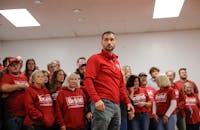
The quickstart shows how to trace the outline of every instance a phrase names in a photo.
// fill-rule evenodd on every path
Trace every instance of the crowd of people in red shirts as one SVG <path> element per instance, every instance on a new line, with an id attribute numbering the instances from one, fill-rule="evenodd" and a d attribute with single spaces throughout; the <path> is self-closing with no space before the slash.
<path id="1" fill-rule="evenodd" d="M 194 82 L 188 79 L 186 68 L 180 68 L 178 73 L 180 78 L 178 81 L 174 81 L 176 76 L 174 71 L 168 71 L 164 74 L 159 74 L 160 70 L 156 67 L 150 68 L 149 73 L 152 77 L 147 81 L 147 74 L 142 72 L 138 75 L 132 74 L 130 66 L 124 66 L 121 70 L 117 55 L 113 53 L 116 43 L 116 38 L 115 33 L 108 31 L 102 34 L 102 52 L 92 55 L 88 60 L 86 65 L 86 57 L 81 57 L 77 59 L 77 71 L 67 74 L 61 69 L 61 65 L 59 61 L 55 60 L 47 64 L 47 71 L 38 68 L 34 59 L 28 59 L 25 64 L 25 71 L 22 71 L 23 61 L 21 57 L 6 57 L 3 61 L 3 65 L 0 64 L 0 125 L 0 129 L 7 130 L 92 130 L 150 130 L 199 130 L 200 120 L 200 103 L 198 95 L 198 88 Z"/>
<path id="2" fill-rule="evenodd" d="M 23 61 L 21 57 L 6 57 L 3 62 L 3 65 L 0 65 L 0 89 L 1 93 L 0 106 L 0 130 L 87 130 L 91 129 L 90 123 L 93 115 L 91 111 L 91 100 L 84 88 L 84 75 L 86 64 L 86 58 L 82 57 L 78 58 L 76 71 L 67 75 L 60 67 L 60 62 L 56 60 L 51 62 L 47 66 L 48 71 L 44 70 L 39 70 L 34 59 L 27 59 L 25 66 L 25 72 L 21 71 L 23 65 Z M 128 120 L 126 106 L 124 107 L 121 103 L 121 130 L 190 130 L 199 130 L 200 116 L 199 112 L 200 104 L 198 96 L 198 88 L 195 83 L 187 78 L 187 68 L 179 68 L 179 80 L 175 82 L 175 71 L 168 71 L 164 74 L 159 74 L 160 70 L 156 67 L 152 67 L 149 72 L 151 79 L 147 80 L 147 73 L 141 72 L 138 76 L 131 73 L 130 66 L 126 66 L 122 68 L 124 80 L 129 98 L 135 110 L 135 114 L 133 120 Z M 98 100 L 98 95 L 92 100 Z"/>

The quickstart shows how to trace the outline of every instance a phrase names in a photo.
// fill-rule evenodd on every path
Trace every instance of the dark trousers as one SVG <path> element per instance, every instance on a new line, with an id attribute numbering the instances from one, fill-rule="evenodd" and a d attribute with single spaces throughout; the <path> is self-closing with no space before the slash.
<path id="1" fill-rule="evenodd" d="M 7 114 L 6 113 L 5 119 L 4 130 L 24 130 L 24 129 L 23 125 L 24 117 L 15 116 Z"/>
<path id="2" fill-rule="evenodd" d="M 158 125 L 155 119 L 154 118 L 150 118 L 149 130 L 156 130 L 157 129 L 157 125 Z"/>
<path id="3" fill-rule="evenodd" d="M 186 126 L 186 130 L 200 130 L 199 125 L 200 124 L 187 124 Z"/>
<path id="4" fill-rule="evenodd" d="M 32 125 L 28 125 L 30 126 L 25 126 L 25 130 L 46 130 L 48 129 L 44 126 L 40 126 Z"/>

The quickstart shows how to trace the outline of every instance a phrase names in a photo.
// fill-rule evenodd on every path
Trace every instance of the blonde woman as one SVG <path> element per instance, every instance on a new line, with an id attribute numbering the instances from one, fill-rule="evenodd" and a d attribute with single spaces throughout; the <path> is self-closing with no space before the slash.
<path id="1" fill-rule="evenodd" d="M 171 86 L 171 84 L 167 76 L 165 75 L 158 75 L 156 79 L 156 82 L 159 87 L 159 89 L 155 94 L 155 100 L 153 103 L 153 113 L 154 117 L 158 124 L 157 129 L 158 130 L 175 130 L 176 126 L 176 115 L 175 110 L 177 105 L 176 96 L 173 88 L 169 87 Z"/>
<path id="2" fill-rule="evenodd" d="M 124 80 L 125 84 L 126 83 L 129 77 L 132 73 L 132 71 L 131 67 L 132 66 L 126 65 L 122 67 L 122 72 Z"/>
<path id="3" fill-rule="evenodd" d="M 195 92 L 194 94 L 194 89 L 191 83 L 190 82 L 186 82 L 184 85 L 184 93 L 185 91 L 184 100 L 184 110 L 186 117 L 186 130 L 199 130 L 200 118 L 199 110 L 200 106 L 200 101 L 197 94 Z"/>
<path id="4" fill-rule="evenodd" d="M 65 86 L 62 90 L 59 91 L 56 101 L 56 112 L 57 120 L 61 130 L 85 130 L 86 124 L 85 125 L 86 119 L 85 121 L 86 117 L 89 121 L 92 118 L 91 113 L 87 113 L 87 100 L 84 93 L 80 87 L 80 76 L 74 73 L 70 73 L 67 77 L 64 87 Z"/>
<path id="5" fill-rule="evenodd" d="M 38 70 L 37 70 L 33 72 L 30 78 L 31 82 L 30 87 L 27 88 L 25 92 L 25 102 L 26 114 L 24 122 L 25 127 L 26 125 L 26 130 L 47 130 L 47 128 L 52 126 L 54 122 L 54 113 L 53 102 L 50 94 L 46 87 L 42 84 L 44 84 L 44 75 L 42 71 Z"/>

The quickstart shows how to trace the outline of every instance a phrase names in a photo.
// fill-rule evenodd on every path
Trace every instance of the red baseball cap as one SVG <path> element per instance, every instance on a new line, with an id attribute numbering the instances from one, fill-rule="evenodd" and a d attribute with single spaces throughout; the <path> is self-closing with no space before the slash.
<path id="1" fill-rule="evenodd" d="M 16 57 L 10 57 L 8 60 L 8 66 L 14 63 L 19 63 L 20 61 L 20 59 Z"/>

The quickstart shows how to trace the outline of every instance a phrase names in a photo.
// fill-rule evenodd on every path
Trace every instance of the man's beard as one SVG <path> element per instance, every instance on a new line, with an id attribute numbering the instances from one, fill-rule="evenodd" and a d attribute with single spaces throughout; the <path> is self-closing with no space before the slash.
<path id="1" fill-rule="evenodd" d="M 114 47 L 110 46 L 107 46 L 105 49 L 106 51 L 111 52 L 114 50 Z"/>
<path id="2" fill-rule="evenodd" d="M 182 80 L 187 80 L 187 77 L 181 77 Z"/>

